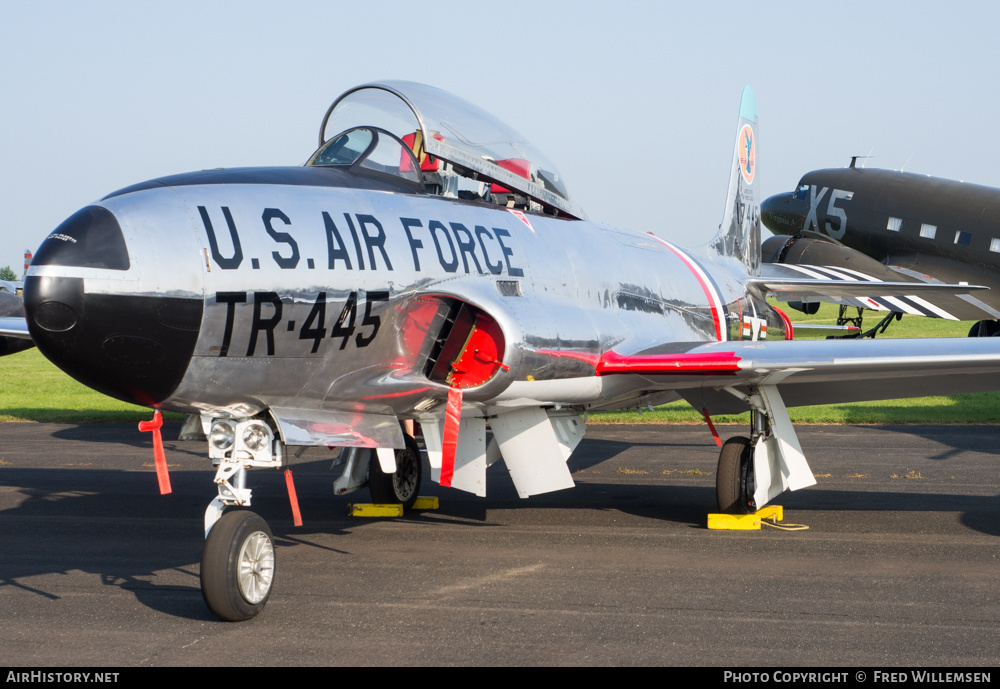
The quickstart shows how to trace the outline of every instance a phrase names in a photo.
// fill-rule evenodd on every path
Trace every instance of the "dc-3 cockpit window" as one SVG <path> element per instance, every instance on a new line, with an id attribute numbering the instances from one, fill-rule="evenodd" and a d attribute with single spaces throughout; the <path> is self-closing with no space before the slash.
<path id="1" fill-rule="evenodd" d="M 807 198 L 809 190 L 809 184 L 800 184 L 797 188 L 794 194 L 794 198 L 798 200 L 804 200 Z"/>
<path id="2" fill-rule="evenodd" d="M 411 82 L 390 81 L 354 88 L 338 98 L 328 110 L 320 131 L 320 148 L 307 164 L 316 165 L 361 165 L 366 168 L 408 179 L 418 179 L 428 192 L 448 197 L 497 203 L 504 206 L 574 218 L 584 218 L 583 210 L 571 199 L 562 177 L 553 165 L 521 135 L 476 106 L 439 89 Z M 365 131 L 376 140 L 371 151 L 362 150 L 365 135 Z M 393 154 L 387 144 L 389 140 L 398 141 L 401 149 Z"/>

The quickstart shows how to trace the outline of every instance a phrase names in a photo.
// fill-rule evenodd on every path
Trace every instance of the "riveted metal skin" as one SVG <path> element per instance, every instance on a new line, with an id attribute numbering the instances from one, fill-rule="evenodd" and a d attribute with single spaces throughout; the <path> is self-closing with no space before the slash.
<path id="1" fill-rule="evenodd" d="M 642 387 L 642 381 L 600 380 L 594 374 L 602 352 L 684 351 L 691 343 L 740 338 L 736 293 L 724 276 L 707 264 L 701 266 L 703 278 L 718 295 L 714 305 L 692 271 L 693 257 L 652 237 L 589 222 L 527 214 L 529 224 L 504 209 L 473 202 L 327 186 L 218 183 L 143 187 L 107 198 L 96 206 L 122 224 L 131 266 L 123 271 L 49 264 L 33 267 L 25 288 L 29 325 L 43 352 L 75 377 L 113 396 L 176 411 L 245 417 L 274 406 L 409 415 L 424 397 L 446 398 L 447 385 L 426 376 L 426 356 L 441 333 L 439 321 L 450 304 L 465 303 L 492 316 L 502 332 L 507 370 L 498 367 L 488 381 L 466 392 L 465 403 L 519 404 L 529 395 L 541 403 L 621 398 Z M 515 279 L 520 295 L 506 287 Z"/>
<path id="2" fill-rule="evenodd" d="M 728 244 L 686 251 L 655 237 L 570 217 L 512 210 L 474 198 L 445 198 L 372 169 L 311 167 L 203 171 L 159 179 L 121 189 L 77 214 L 47 238 L 38 254 L 47 258 L 30 269 L 25 292 L 29 328 L 45 354 L 70 374 L 109 395 L 164 409 L 222 417 L 249 418 L 267 409 L 282 410 L 283 432 L 314 442 L 320 418 L 330 419 L 321 432 L 341 440 L 368 431 L 397 445 L 399 438 L 378 424 L 443 409 L 450 384 L 462 386 L 464 404 L 496 408 L 556 404 L 586 408 L 628 405 L 655 387 L 643 376 L 599 376 L 599 359 L 612 349 L 617 355 L 682 353 L 703 342 L 749 339 L 746 318 L 755 318 L 754 336 L 782 337 L 782 323 L 755 286 L 745 287 L 728 269 L 745 272 L 760 256 L 728 256 Z M 752 190 L 734 171 L 733 204 L 723 234 L 744 248 L 760 234 Z M 103 264 L 81 239 L 92 236 L 115 248 Z"/>

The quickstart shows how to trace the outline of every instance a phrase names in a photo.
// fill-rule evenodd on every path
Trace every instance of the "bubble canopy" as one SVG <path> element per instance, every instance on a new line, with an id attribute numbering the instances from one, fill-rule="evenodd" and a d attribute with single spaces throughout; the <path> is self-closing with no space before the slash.
<path id="1" fill-rule="evenodd" d="M 550 161 L 521 135 L 482 109 L 443 90 L 413 82 L 392 80 L 362 85 L 349 90 L 336 99 L 327 111 L 320 129 L 320 149 L 334 138 L 358 127 L 376 128 L 389 133 L 412 148 L 422 170 L 437 169 L 435 158 L 449 163 L 454 173 L 473 180 L 492 183 L 495 190 L 521 194 L 539 204 L 550 213 L 580 219 L 586 217 L 581 208 L 572 201 L 561 175 Z"/>

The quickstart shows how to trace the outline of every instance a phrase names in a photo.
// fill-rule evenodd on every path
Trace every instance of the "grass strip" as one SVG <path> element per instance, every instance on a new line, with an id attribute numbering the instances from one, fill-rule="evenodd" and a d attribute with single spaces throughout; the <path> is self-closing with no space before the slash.
<path id="1" fill-rule="evenodd" d="M 137 423 L 152 417 L 149 409 L 119 401 L 92 390 L 72 379 L 49 362 L 35 348 L 0 359 L 0 421 L 63 422 L 67 423 L 106 422 Z M 826 424 L 1000 424 L 1000 391 L 962 395 L 799 407 L 789 409 L 792 422 Z M 679 401 L 655 408 L 652 412 L 631 410 L 591 413 L 588 422 L 597 424 L 646 423 L 704 424 L 701 414 L 685 402 Z M 891 324 L 882 338 L 919 337 L 966 337 L 971 323 L 908 316 Z M 817 314 L 810 316 L 785 308 L 793 323 L 836 323 L 837 306 L 823 304 Z M 749 413 L 712 417 L 718 423 L 749 423 Z M 829 331 L 810 331 L 803 328 L 795 339 L 823 339 Z M 871 327 L 878 321 L 880 314 L 866 312 L 865 327 Z M 165 421 L 178 422 L 184 419 L 182 414 L 166 413 Z"/>

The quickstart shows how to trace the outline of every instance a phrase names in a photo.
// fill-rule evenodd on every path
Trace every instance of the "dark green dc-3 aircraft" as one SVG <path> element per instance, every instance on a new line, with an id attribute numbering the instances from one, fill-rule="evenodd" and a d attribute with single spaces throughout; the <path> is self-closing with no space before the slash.
<path id="1" fill-rule="evenodd" d="M 791 192 L 772 196 L 762 203 L 762 221 L 775 235 L 763 244 L 763 260 L 794 271 L 855 280 L 862 274 L 875 280 L 975 284 L 991 288 L 969 295 L 930 299 L 872 297 L 877 305 L 856 303 L 850 305 L 951 319 L 976 321 L 969 336 L 1000 336 L 1000 189 L 909 173 L 857 167 L 853 158 L 850 167 L 807 172 Z M 811 313 L 815 306 L 807 301 L 797 306 Z"/>

